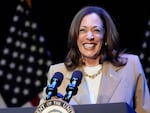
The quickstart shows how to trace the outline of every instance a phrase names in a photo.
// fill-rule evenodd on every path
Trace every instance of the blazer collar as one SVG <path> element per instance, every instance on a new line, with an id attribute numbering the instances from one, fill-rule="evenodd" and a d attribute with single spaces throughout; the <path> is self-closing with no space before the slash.
<path id="1" fill-rule="evenodd" d="M 102 75 L 100 87 L 98 96 L 97 103 L 108 103 L 116 89 L 121 80 L 121 76 L 116 72 L 121 69 L 123 66 L 118 66 L 120 67 L 114 66 L 110 63 L 109 62 L 105 62 L 103 65 L 102 73 L 103 73 Z"/>

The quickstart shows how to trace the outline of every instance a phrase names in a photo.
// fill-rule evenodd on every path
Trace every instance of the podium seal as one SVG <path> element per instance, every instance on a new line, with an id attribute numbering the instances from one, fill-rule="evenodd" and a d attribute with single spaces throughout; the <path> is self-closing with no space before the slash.
<path id="1" fill-rule="evenodd" d="M 75 113 L 75 112 L 72 106 L 70 105 L 66 102 L 62 100 L 56 99 L 51 99 L 49 100 L 48 100 L 37 107 L 34 113 Z"/>

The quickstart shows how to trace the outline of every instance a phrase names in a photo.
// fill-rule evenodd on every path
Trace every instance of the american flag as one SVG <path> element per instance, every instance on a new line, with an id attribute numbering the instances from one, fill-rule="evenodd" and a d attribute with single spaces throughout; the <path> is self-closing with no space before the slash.
<path id="1" fill-rule="evenodd" d="M 41 32 L 40 34 L 40 29 L 37 23 L 34 19 L 31 14 L 31 10 L 26 1 L 24 0 L 20 0 L 20 3 L 17 4 L 16 10 L 11 22 L 10 27 L 6 36 L 7 37 L 1 37 L 4 39 L 1 41 L 0 48 L 0 107 L 19 107 L 24 106 L 29 102 L 35 107 L 38 103 L 40 94 L 47 83 L 47 79 L 46 76 L 48 69 L 52 62 L 51 59 L 51 55 L 50 51 L 46 48 L 46 42 L 44 36 L 43 37 Z M 4 104 L 6 105 L 1 105 Z"/>
<path id="2" fill-rule="evenodd" d="M 150 89 L 150 20 L 149 18 L 147 25 L 147 27 L 145 31 L 145 35 L 143 41 L 141 49 L 142 48 L 140 55 L 140 58 L 143 65 L 144 70 L 146 75 L 147 80 L 149 89 Z"/>

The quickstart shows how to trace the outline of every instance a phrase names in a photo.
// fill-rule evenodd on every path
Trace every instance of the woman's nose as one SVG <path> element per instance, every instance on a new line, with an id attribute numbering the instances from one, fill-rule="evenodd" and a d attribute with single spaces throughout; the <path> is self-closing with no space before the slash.
<path id="1" fill-rule="evenodd" d="M 88 32 L 88 34 L 87 38 L 91 40 L 94 39 L 94 36 L 92 32 Z"/>

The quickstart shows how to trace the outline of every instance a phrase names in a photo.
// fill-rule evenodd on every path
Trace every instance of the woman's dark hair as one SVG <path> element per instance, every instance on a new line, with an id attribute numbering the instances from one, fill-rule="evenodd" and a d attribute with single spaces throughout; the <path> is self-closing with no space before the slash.
<path id="1" fill-rule="evenodd" d="M 83 7 L 75 16 L 71 24 L 68 36 L 68 45 L 69 51 L 66 57 L 65 62 L 64 62 L 67 68 L 67 69 L 72 70 L 76 68 L 78 66 L 82 65 L 83 62 L 81 60 L 81 54 L 77 46 L 77 39 L 78 37 L 80 24 L 84 16 L 89 15 L 87 14 L 95 13 L 102 19 L 103 23 L 104 30 L 105 32 L 104 36 L 103 43 L 100 54 L 101 57 L 99 62 L 102 63 L 107 60 L 108 61 L 112 62 L 112 64 L 116 66 L 120 66 L 126 64 L 126 61 L 122 58 L 119 56 L 122 51 L 119 50 L 119 38 L 117 30 L 115 25 L 111 17 L 103 8 L 96 6 L 85 6 L 87 7 Z"/>

